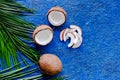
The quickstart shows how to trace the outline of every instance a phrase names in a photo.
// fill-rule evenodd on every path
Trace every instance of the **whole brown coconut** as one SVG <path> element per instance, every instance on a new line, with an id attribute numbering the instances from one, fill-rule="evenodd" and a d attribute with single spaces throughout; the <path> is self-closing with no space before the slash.
<path id="1" fill-rule="evenodd" d="M 62 63 L 60 59 L 55 55 L 51 54 L 45 54 L 41 56 L 39 62 L 40 67 L 43 73 L 47 75 L 52 75 L 50 76 L 54 75 L 59 74 L 57 73 L 61 72 L 62 68 Z"/>

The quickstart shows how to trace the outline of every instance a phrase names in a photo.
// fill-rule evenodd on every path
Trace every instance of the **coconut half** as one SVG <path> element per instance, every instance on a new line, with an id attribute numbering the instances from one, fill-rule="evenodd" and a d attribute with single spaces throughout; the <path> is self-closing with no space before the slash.
<path id="1" fill-rule="evenodd" d="M 45 25 L 42 25 L 38 27 L 34 30 L 33 34 L 33 38 L 36 43 L 43 46 L 48 44 L 52 41 L 53 37 L 53 31 L 49 26 Z"/>
<path id="2" fill-rule="evenodd" d="M 60 7 L 56 6 L 58 7 L 54 7 L 49 10 L 47 14 L 48 21 L 54 26 L 60 26 L 65 23 L 66 19 L 66 14 L 65 10 Z"/>

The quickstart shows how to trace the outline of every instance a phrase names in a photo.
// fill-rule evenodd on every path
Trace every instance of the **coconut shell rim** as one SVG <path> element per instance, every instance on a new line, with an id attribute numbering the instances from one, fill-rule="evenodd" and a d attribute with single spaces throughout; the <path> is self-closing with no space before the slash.
<path id="1" fill-rule="evenodd" d="M 42 25 L 38 27 L 34 30 L 33 34 L 32 38 L 33 37 L 35 43 L 39 44 L 38 45 L 45 46 L 46 45 L 49 44 L 52 40 L 54 36 L 53 32 L 54 33 L 52 29 L 52 28 L 47 25 Z M 40 44 L 35 40 L 35 35 L 39 32 L 43 30 L 47 30 L 45 29 L 49 29 L 52 33 L 52 39 L 49 41 L 50 42 L 44 45 L 42 44 Z M 40 28 L 44 26 L 47 26 L 43 28 Z"/>
<path id="2" fill-rule="evenodd" d="M 67 14 L 65 10 L 62 8 L 58 6 L 54 7 L 52 7 L 47 13 L 47 17 L 48 21 L 49 21 L 48 17 L 51 12 L 54 11 L 62 12 L 64 14 L 65 18 L 65 20 L 63 24 L 59 25 L 60 26 L 64 24 L 66 22 L 67 18 L 66 14 Z M 53 26 L 54 26 L 54 25 L 53 24 Z"/>

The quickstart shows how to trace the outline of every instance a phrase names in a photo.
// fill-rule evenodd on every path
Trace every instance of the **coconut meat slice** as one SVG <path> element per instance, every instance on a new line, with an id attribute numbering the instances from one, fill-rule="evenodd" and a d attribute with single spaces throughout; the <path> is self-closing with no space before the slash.
<path id="1" fill-rule="evenodd" d="M 78 41 L 78 37 L 76 32 L 73 32 L 73 34 L 74 34 L 76 38 L 75 37 L 74 43 L 75 45 Z"/>
<path id="2" fill-rule="evenodd" d="M 67 35 L 67 33 L 71 33 L 75 32 L 76 29 L 70 29 L 68 28 L 64 30 L 64 34 L 63 39 L 65 42 L 69 37 Z"/>
<path id="3" fill-rule="evenodd" d="M 72 48 L 76 48 L 80 47 L 80 46 L 82 43 L 82 36 L 81 36 L 78 34 L 75 35 L 79 38 L 78 39 L 77 41 L 72 47 Z"/>
<path id="4" fill-rule="evenodd" d="M 61 31 L 60 36 L 60 41 L 63 41 L 63 37 L 65 29 Z"/>
<path id="5" fill-rule="evenodd" d="M 59 11 L 51 11 L 48 15 L 48 19 L 50 23 L 54 26 L 59 26 L 63 24 L 65 22 L 66 18 L 64 13 Z"/>
<path id="6" fill-rule="evenodd" d="M 63 38 L 64 42 L 69 38 L 67 35 L 69 29 L 67 28 L 66 28 L 63 34 Z"/>
<path id="7" fill-rule="evenodd" d="M 76 30 L 77 29 L 71 28 L 67 31 L 71 33 L 76 32 Z"/>
<path id="8" fill-rule="evenodd" d="M 80 36 L 81 34 L 82 36 L 82 31 L 80 27 L 75 25 L 70 25 L 71 30 L 72 29 L 76 29 L 76 30 Z"/>
<path id="9" fill-rule="evenodd" d="M 75 35 L 72 33 L 67 33 L 67 35 L 70 39 L 70 44 L 69 42 L 68 47 L 71 47 L 74 43 L 75 38 L 76 39 Z"/>
<path id="10" fill-rule="evenodd" d="M 36 43 L 40 44 L 41 45 L 46 45 L 51 42 L 51 41 L 53 38 L 53 32 L 49 29 L 43 29 L 45 30 L 40 30 L 39 32 L 35 34 L 35 39 Z"/>

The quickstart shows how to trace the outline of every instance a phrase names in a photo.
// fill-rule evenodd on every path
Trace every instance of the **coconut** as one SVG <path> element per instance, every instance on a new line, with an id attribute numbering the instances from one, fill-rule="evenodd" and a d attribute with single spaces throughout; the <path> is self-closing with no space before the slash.
<path id="1" fill-rule="evenodd" d="M 44 74 L 49 75 L 55 75 L 59 73 L 60 71 L 61 73 L 62 67 L 62 63 L 60 59 L 55 55 L 51 54 L 44 54 L 40 57 L 39 64 L 41 69 Z"/>
<path id="2" fill-rule="evenodd" d="M 58 6 L 52 8 L 48 11 L 47 15 L 48 21 L 54 26 L 60 26 L 65 23 L 66 19 L 66 13 L 64 9 Z"/>
<path id="3" fill-rule="evenodd" d="M 43 46 L 48 44 L 52 41 L 53 37 L 53 30 L 47 25 L 42 25 L 38 27 L 34 30 L 33 34 L 33 38 L 35 42 L 36 43 Z"/>

